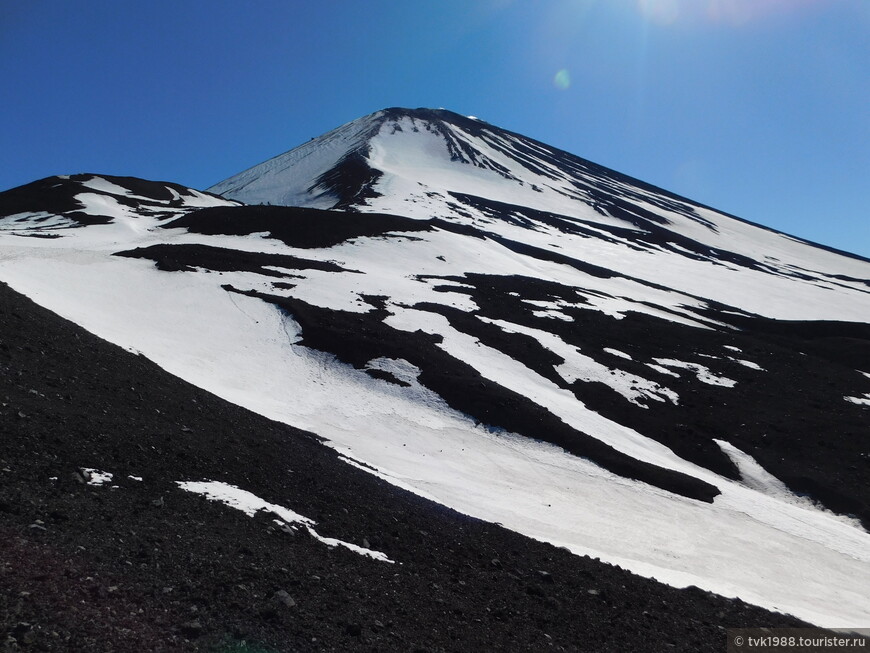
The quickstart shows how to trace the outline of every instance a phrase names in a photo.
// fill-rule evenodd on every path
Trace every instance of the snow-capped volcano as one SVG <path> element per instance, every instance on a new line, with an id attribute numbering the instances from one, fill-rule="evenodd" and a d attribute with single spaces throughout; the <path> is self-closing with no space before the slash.
<path id="1" fill-rule="evenodd" d="M 247 203 L 390 213 L 420 219 L 449 218 L 452 223 L 474 226 L 491 236 L 515 240 L 545 259 L 576 255 L 586 263 L 770 317 L 786 319 L 835 319 L 864 321 L 867 315 L 867 260 L 845 255 L 721 213 L 521 135 L 445 110 L 385 109 L 352 122 L 211 187 L 208 191 Z"/>
<path id="2" fill-rule="evenodd" d="M 357 466 L 443 505 L 679 586 L 694 585 L 829 626 L 856 626 L 870 619 L 870 541 L 868 409 L 870 388 L 870 262 L 727 216 L 530 139 L 448 111 L 390 109 L 359 119 L 202 192 L 92 175 L 50 179 L 0 195 L 0 279 L 98 335 L 143 354 L 174 374 L 262 415 L 315 432 Z"/>

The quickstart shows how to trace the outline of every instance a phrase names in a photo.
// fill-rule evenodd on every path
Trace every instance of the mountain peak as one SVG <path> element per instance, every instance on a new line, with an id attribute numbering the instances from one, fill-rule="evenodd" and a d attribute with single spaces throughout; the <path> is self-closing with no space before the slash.
<path id="1" fill-rule="evenodd" d="M 513 203 L 535 209 L 587 219 L 636 225 L 644 209 L 624 211 L 609 200 L 617 194 L 647 201 L 694 218 L 694 209 L 687 200 L 543 143 L 478 119 L 445 109 L 390 107 L 359 118 L 210 187 L 208 191 L 250 204 L 265 204 L 397 213 L 427 219 L 434 214 L 457 218 L 451 206 L 463 205 L 464 214 L 479 215 L 478 209 L 453 194 Z"/>
<path id="2" fill-rule="evenodd" d="M 470 164 L 498 182 L 506 179 L 538 193 L 535 182 L 524 182 L 522 177 L 553 178 L 539 158 L 568 157 L 575 165 L 582 160 L 475 118 L 444 109 L 391 107 L 361 117 L 297 147 L 229 178 L 210 188 L 212 192 L 247 203 L 361 210 L 373 205 L 370 200 L 387 195 L 398 198 L 390 180 L 396 177 L 413 176 L 420 186 L 443 196 L 445 191 L 469 191 L 468 182 L 480 186 L 463 164 Z M 404 203 L 416 203 L 418 193 L 399 193 Z M 494 196 L 501 196 L 501 189 L 493 189 Z"/>
<path id="3" fill-rule="evenodd" d="M 390 107 L 371 115 L 379 115 L 385 119 L 399 119 L 406 117 L 421 121 L 442 122 L 446 122 L 466 126 L 476 124 L 488 124 L 475 117 L 464 115 L 441 107 L 437 108 L 430 108 L 422 107 L 418 108 Z"/>
<path id="4" fill-rule="evenodd" d="M 214 185 L 208 191 L 251 204 L 267 204 L 316 208 L 334 208 L 355 209 L 376 195 L 372 188 L 382 174 L 369 159 L 372 140 L 381 133 L 394 134 L 402 132 L 404 123 L 409 123 L 416 132 L 425 124 L 426 129 L 444 134 L 454 127 L 471 132 L 485 123 L 445 109 L 389 107 L 361 117 Z"/>

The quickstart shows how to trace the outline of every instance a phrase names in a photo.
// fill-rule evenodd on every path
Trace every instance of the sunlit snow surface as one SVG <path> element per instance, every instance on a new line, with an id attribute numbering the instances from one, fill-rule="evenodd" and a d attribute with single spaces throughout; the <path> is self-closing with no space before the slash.
<path id="1" fill-rule="evenodd" d="M 85 473 L 86 483 L 89 485 L 99 486 L 111 483 L 113 477 L 112 473 L 107 472 L 92 468 L 83 468 L 81 471 Z"/>
<path id="2" fill-rule="evenodd" d="M 275 515 L 277 521 L 293 529 L 303 526 L 312 537 L 331 547 L 339 546 L 364 556 L 370 557 L 383 562 L 393 562 L 383 553 L 340 540 L 319 535 L 314 528 L 314 521 L 280 505 L 269 503 L 248 491 L 226 483 L 215 481 L 176 481 L 183 490 L 201 495 L 211 500 L 220 502 L 230 507 L 240 510 L 251 517 L 261 510 Z"/>
<path id="3" fill-rule="evenodd" d="M 843 399 L 853 404 L 870 406 L 870 392 L 866 392 L 861 397 L 849 396 L 845 396 Z M 861 372 L 862 375 L 870 379 L 870 373 Z"/>
<path id="4" fill-rule="evenodd" d="M 870 536 L 853 523 L 791 495 L 744 452 L 719 442 L 743 477 L 733 482 L 684 460 L 660 443 L 592 411 L 556 383 L 452 326 L 445 317 L 413 307 L 423 301 L 470 312 L 476 305 L 456 281 L 447 289 L 444 278 L 470 274 L 523 275 L 577 289 L 577 307 L 619 317 L 632 310 L 698 328 L 711 328 L 705 297 L 777 317 L 856 319 L 868 315 L 868 293 L 844 281 L 822 288 L 821 283 L 691 259 L 674 252 L 635 251 L 618 242 L 591 240 L 545 228 L 523 230 L 493 221 L 487 226 L 507 238 L 532 240 L 625 273 L 604 279 L 566 264 L 522 255 L 490 239 L 473 238 L 442 229 L 414 233 L 397 247 L 394 238 L 357 238 L 329 248 L 298 250 L 262 236 L 209 236 L 157 228 L 157 217 L 134 215 L 111 197 L 114 192 L 95 180 L 77 196 L 87 210 L 112 215 L 114 222 L 66 231 L 63 238 L 25 238 L 26 219 L 1 233 L 0 278 L 40 303 L 112 342 L 146 355 L 172 373 L 258 413 L 316 432 L 346 457 L 398 485 L 463 512 L 678 586 L 695 585 L 832 627 L 852 627 L 870 622 Z M 404 360 L 376 358 L 366 368 L 389 373 L 404 384 L 388 383 L 300 344 L 299 325 L 267 302 L 223 289 L 224 285 L 293 297 L 319 307 L 365 314 L 373 309 L 363 296 L 383 296 L 388 324 L 400 330 L 439 334 L 441 349 L 473 366 L 483 377 L 520 392 L 576 428 L 633 457 L 704 480 L 722 491 L 712 504 L 692 500 L 608 472 L 557 447 L 489 428 L 451 409 L 441 397 L 419 383 L 415 366 Z M 570 346 L 549 332 L 502 320 L 489 325 L 534 338 L 565 361 L 556 371 L 564 379 L 604 383 L 627 404 L 679 403 L 667 380 L 685 375 L 728 392 L 733 380 L 714 374 L 705 362 L 665 358 L 641 362 L 650 368 L 650 378 L 626 374 L 617 364 L 633 358 L 617 349 L 608 352 L 613 368 L 598 353 Z M 112 257 L 117 251 L 166 243 L 204 245 L 330 261 L 351 272 L 292 270 L 291 287 L 274 288 L 274 278 L 251 272 L 161 272 L 151 260 Z M 734 242 L 831 270 L 861 278 L 870 266 L 772 235 L 773 250 L 741 234 L 755 227 L 723 221 L 719 233 L 735 229 Z M 398 186 L 415 178 L 411 163 L 421 166 L 432 159 L 407 159 L 408 151 L 373 151 L 406 177 L 381 180 Z M 564 200 L 524 189 L 545 210 L 565 210 Z M 474 187 L 512 188 L 510 179 L 490 179 L 484 169 Z M 529 306 L 564 316 L 570 302 L 555 299 L 547 306 Z M 681 228 L 718 239 L 708 228 L 687 219 Z M 421 219 L 443 209 L 437 203 L 418 207 Z M 410 201 L 389 207 L 374 207 L 412 213 Z M 614 222 L 583 210 L 602 225 Z"/>

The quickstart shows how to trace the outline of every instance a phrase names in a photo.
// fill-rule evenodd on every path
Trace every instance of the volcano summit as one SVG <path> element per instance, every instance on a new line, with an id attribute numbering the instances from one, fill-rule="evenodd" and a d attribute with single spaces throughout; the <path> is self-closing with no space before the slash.
<path id="1" fill-rule="evenodd" d="M 344 461 L 405 490 L 473 517 L 679 587 L 693 586 L 828 627 L 847 628 L 870 624 L 870 296 L 870 260 L 817 245 L 717 211 L 518 134 L 444 110 L 393 108 L 367 115 L 200 192 L 172 184 L 92 174 L 50 178 L 0 194 L 0 281 L 108 341 L 141 354 L 167 371 L 240 407 L 320 436 Z M 185 478 L 173 492 L 196 492 L 237 508 L 240 500 L 214 478 Z M 269 502 L 253 503 L 252 514 L 294 502 L 280 490 Z M 401 564 L 402 552 L 375 551 Z"/>

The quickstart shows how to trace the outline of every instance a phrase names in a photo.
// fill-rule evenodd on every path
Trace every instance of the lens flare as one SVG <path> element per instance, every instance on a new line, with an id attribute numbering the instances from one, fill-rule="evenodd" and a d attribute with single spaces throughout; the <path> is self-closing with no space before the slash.
<path id="1" fill-rule="evenodd" d="M 561 69 L 554 75 L 553 82 L 556 87 L 561 90 L 565 90 L 570 87 L 571 82 L 569 70 L 565 69 Z"/>

